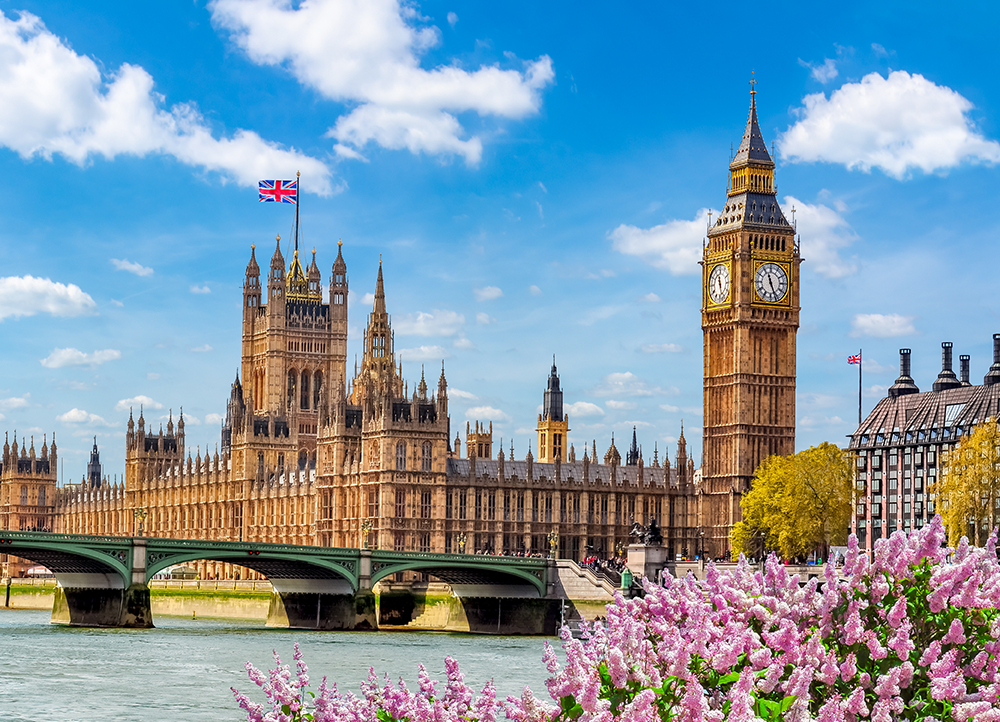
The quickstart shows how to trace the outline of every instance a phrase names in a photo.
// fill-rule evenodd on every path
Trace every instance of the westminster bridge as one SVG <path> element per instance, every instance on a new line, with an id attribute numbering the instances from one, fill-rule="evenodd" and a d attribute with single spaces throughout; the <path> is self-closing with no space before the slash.
<path id="1" fill-rule="evenodd" d="M 400 572 L 424 572 L 448 584 L 468 615 L 471 630 L 480 627 L 515 633 L 553 633 L 558 623 L 559 606 L 566 593 L 560 581 L 560 568 L 567 563 L 543 558 L 424 553 L 375 549 L 335 548 L 267 543 L 55 534 L 43 532 L 0 531 L 0 553 L 24 558 L 51 569 L 57 582 L 51 622 L 85 626 L 144 628 L 153 626 L 149 582 L 157 573 L 175 565 L 200 560 L 219 561 L 246 567 L 266 576 L 273 587 L 267 626 L 319 629 L 378 629 L 374 585 Z"/>

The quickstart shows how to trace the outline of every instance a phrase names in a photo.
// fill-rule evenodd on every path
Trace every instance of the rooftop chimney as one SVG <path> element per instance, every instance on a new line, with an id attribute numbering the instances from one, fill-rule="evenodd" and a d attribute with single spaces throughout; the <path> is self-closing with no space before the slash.
<path id="1" fill-rule="evenodd" d="M 949 389 L 960 387 L 961 383 L 956 376 L 952 368 L 952 350 L 953 344 L 950 342 L 942 342 L 942 369 L 932 387 L 933 391 L 937 392 Z"/>
<path id="2" fill-rule="evenodd" d="M 970 375 L 970 355 L 960 355 L 960 381 L 962 386 L 972 386 L 969 379 Z"/>
<path id="3" fill-rule="evenodd" d="M 908 394 L 919 393 L 919 389 L 914 382 L 911 376 L 911 372 L 910 359 L 911 349 L 905 348 L 899 350 L 900 356 L 900 376 L 890 388 L 888 393 L 890 397 L 894 398 Z"/>
<path id="4" fill-rule="evenodd" d="M 988 372 L 984 378 L 984 384 L 988 385 L 992 385 L 1000 382 L 1000 334 L 993 334 L 993 341 L 994 346 L 993 355 L 993 363 Z"/>

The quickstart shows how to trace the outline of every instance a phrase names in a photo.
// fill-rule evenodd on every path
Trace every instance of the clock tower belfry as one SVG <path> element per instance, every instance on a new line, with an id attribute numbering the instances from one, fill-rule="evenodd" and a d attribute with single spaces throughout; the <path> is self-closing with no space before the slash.
<path id="1" fill-rule="evenodd" d="M 795 433 L 796 335 L 799 324 L 799 267 L 801 260 L 794 227 L 786 220 L 778 203 L 774 182 L 775 166 L 759 130 L 752 82 L 749 118 L 738 150 L 730 163 L 726 205 L 709 229 L 703 255 L 703 303 L 704 419 L 701 529 L 704 533 L 706 553 L 719 558 L 730 550 L 729 535 L 733 525 L 741 519 L 740 496 L 749 489 L 756 467 L 769 456 L 794 454 Z"/>

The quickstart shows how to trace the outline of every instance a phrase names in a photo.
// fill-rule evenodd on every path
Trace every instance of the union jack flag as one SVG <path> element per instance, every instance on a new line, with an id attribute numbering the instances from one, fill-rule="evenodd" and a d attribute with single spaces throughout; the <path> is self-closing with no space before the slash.
<path id="1" fill-rule="evenodd" d="M 861 358 L 860 354 L 856 355 L 850 355 L 848 359 L 849 365 L 861 365 Z"/>
<path id="2" fill-rule="evenodd" d="M 259 183 L 259 202 L 275 202 L 293 204 L 297 204 L 297 180 L 261 180 Z"/>

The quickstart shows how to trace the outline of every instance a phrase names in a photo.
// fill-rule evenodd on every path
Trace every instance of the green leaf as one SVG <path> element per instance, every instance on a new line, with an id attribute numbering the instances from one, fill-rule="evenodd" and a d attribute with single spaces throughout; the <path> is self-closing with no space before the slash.
<path id="1" fill-rule="evenodd" d="M 718 685 L 722 686 L 732 684 L 738 680 L 740 676 L 740 672 L 733 672 L 718 680 Z"/>
<path id="2" fill-rule="evenodd" d="M 286 715 L 290 715 L 291 714 L 291 710 L 290 705 L 286 704 L 283 704 L 281 708 L 282 714 Z"/>

